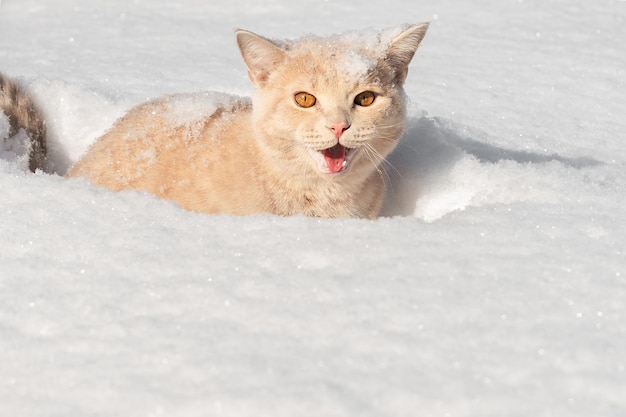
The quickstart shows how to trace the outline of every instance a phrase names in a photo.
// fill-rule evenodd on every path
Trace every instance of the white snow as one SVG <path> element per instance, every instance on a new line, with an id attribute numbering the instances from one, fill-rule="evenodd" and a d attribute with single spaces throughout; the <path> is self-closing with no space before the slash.
<path id="1" fill-rule="evenodd" d="M 10 125 L 8 117 L 1 112 L 0 113 L 0 137 L 4 138 L 8 138 L 10 130 Z"/>
<path id="2" fill-rule="evenodd" d="M 410 98 L 408 131 L 387 168 L 393 183 L 384 218 L 373 220 L 211 216 L 185 212 L 173 204 L 139 192 L 116 193 L 91 186 L 86 181 L 27 171 L 25 161 L 2 149 L 0 168 L 0 416 L 621 416 L 626 415 L 626 209 L 626 151 L 624 145 L 626 97 L 626 1 L 450 0 L 417 3 L 403 0 L 319 1 L 181 0 L 111 0 L 104 2 L 5 0 L 0 4 L 0 70 L 17 78 L 32 90 L 48 116 L 52 153 L 51 170 L 61 173 L 130 106 L 166 94 L 207 91 L 250 96 L 251 88 L 232 36 L 236 26 L 278 39 L 431 21 L 430 28 L 411 66 L 405 90 Z M 0 136 L 7 136 L 7 120 L 0 117 Z"/>

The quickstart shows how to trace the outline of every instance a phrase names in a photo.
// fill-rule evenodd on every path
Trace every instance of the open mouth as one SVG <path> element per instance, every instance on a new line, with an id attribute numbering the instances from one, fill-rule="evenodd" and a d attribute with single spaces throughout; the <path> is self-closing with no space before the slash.
<path id="1" fill-rule="evenodd" d="M 358 149 L 354 148 L 349 148 L 337 143 L 337 144 L 329 148 L 323 150 L 319 150 L 308 149 L 309 153 L 317 162 L 319 170 L 324 173 L 339 173 L 348 169 L 350 162 L 356 153 Z"/>

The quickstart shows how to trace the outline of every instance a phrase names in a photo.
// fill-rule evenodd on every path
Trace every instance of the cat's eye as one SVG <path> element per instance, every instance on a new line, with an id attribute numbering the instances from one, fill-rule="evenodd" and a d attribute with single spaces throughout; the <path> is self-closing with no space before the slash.
<path id="1" fill-rule="evenodd" d="M 376 97 L 375 93 L 371 91 L 366 91 L 357 95 L 354 100 L 354 103 L 359 106 L 366 107 L 371 105 L 374 101 Z"/>
<path id="2" fill-rule="evenodd" d="M 304 92 L 300 92 L 295 95 L 295 100 L 297 104 L 301 107 L 305 108 L 309 108 L 316 104 L 316 97 L 311 94 Z"/>

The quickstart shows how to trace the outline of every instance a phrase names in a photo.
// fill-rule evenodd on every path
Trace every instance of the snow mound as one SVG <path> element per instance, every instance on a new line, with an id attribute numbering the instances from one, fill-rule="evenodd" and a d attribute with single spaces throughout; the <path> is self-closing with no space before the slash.
<path id="1" fill-rule="evenodd" d="M 527 202 L 554 204 L 566 197 L 565 193 L 580 182 L 588 172 L 587 168 L 603 165 L 601 161 L 590 158 L 569 158 L 560 156 L 510 150 L 490 143 L 488 138 L 476 139 L 466 136 L 463 130 L 442 119 L 423 116 L 409 119 L 406 133 L 396 149 L 390 156 L 386 171 L 390 181 L 389 193 L 383 213 L 388 216 L 399 215 L 413 215 L 429 222 L 437 220 L 449 213 L 471 207 L 481 207 L 487 205 Z"/>
<path id="2" fill-rule="evenodd" d="M 29 85 L 29 89 L 44 114 L 47 125 L 48 155 L 45 172 L 63 175 L 71 165 L 76 162 L 94 140 L 103 134 L 128 108 L 128 103 L 117 103 L 101 94 L 87 88 L 57 80 L 52 81 L 40 78 L 35 80 Z"/>
<path id="3" fill-rule="evenodd" d="M 3 140 L 8 138 L 10 130 L 10 124 L 7 116 L 2 112 L 0 112 L 0 140 Z"/>
<path id="4" fill-rule="evenodd" d="M 29 157 L 31 146 L 30 136 L 22 129 L 10 136 L 11 127 L 8 118 L 4 113 L 0 112 L 0 159 L 12 162 L 15 166 L 15 168 L 27 171 L 29 170 Z"/>

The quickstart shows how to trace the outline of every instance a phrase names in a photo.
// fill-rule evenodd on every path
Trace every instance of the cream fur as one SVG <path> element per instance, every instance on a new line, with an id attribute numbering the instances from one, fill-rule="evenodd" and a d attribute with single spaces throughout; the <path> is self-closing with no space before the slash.
<path id="1" fill-rule="evenodd" d="M 115 190 L 132 189 L 143 190 L 176 202 L 183 208 L 200 212 L 245 215 L 264 212 L 280 215 L 300 214 L 323 217 L 377 217 L 384 195 L 384 158 L 392 151 L 403 132 L 405 121 L 405 96 L 402 86 L 411 60 L 427 29 L 427 23 L 408 27 L 379 48 L 361 47 L 346 37 L 309 38 L 294 42 L 277 43 L 246 31 L 237 31 L 237 42 L 255 88 L 252 105 L 247 99 L 220 97 L 218 107 L 196 117 L 175 115 L 176 111 L 197 102 L 208 108 L 213 96 L 175 96 L 158 99 L 132 109 L 89 149 L 86 154 L 67 174 L 71 177 L 82 176 L 94 183 Z M 346 169 L 337 173 L 321 172 L 322 151 L 339 143 L 347 148 Z M 316 97 L 316 104 L 308 109 L 297 105 L 293 96 L 304 91 Z M 354 104 L 355 96 L 365 91 L 373 91 L 377 97 L 370 106 L 364 107 Z M 329 126 L 338 124 L 347 128 L 340 137 Z"/>

